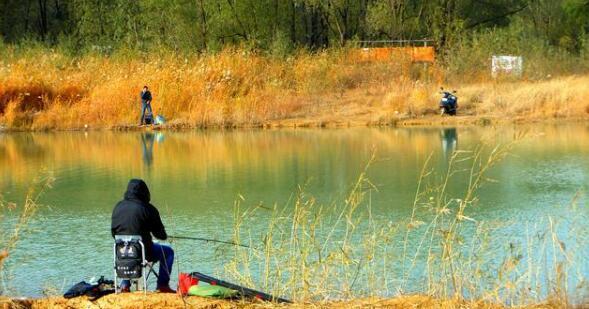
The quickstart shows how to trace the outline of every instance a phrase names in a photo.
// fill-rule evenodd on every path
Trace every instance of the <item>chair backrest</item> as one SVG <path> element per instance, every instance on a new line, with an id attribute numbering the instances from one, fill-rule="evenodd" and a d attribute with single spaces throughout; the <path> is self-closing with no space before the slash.
<path id="1" fill-rule="evenodd" d="M 143 268 L 146 262 L 145 259 L 145 248 L 140 235 L 115 235 L 114 254 L 114 260 L 116 275 L 122 279 L 135 279 L 143 277 Z"/>

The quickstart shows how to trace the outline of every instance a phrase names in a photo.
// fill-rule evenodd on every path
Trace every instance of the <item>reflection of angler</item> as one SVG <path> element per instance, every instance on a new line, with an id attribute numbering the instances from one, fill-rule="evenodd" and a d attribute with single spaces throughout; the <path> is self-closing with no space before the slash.
<path id="1" fill-rule="evenodd" d="M 143 159 L 144 163 L 147 167 L 151 167 L 151 166 L 153 162 L 153 147 L 155 139 L 155 137 L 153 133 L 149 132 L 146 132 L 141 135 L 142 141 Z"/>
<path id="2" fill-rule="evenodd" d="M 441 134 L 442 148 L 445 156 L 446 155 L 447 156 L 451 154 L 456 150 L 457 142 L 457 132 L 456 128 L 449 128 L 441 130 Z"/>

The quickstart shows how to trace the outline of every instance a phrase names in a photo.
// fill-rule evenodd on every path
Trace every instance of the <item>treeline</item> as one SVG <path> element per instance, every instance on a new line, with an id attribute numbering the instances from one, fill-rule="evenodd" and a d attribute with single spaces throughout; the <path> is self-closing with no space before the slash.
<path id="1" fill-rule="evenodd" d="M 107 53 L 123 48 L 145 51 L 162 48 L 183 52 L 218 50 L 228 45 L 236 45 L 283 53 L 299 48 L 316 49 L 345 46 L 357 41 L 403 39 L 433 39 L 439 50 L 450 49 L 482 32 L 516 28 L 523 40 L 539 41 L 546 45 L 576 53 L 583 51 L 586 47 L 589 28 L 589 0 L 0 0 L 0 34 L 4 43 L 40 42 L 47 45 L 61 46 L 73 52 L 99 51 Z"/>

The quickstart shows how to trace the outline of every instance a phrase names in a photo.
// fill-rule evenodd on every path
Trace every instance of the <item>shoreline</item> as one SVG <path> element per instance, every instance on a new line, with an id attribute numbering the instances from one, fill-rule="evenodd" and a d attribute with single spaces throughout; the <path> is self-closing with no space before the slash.
<path id="1" fill-rule="evenodd" d="M 535 124 L 549 124 L 562 125 L 589 122 L 589 117 L 547 118 L 549 119 L 518 117 L 508 117 L 502 118 L 495 116 L 442 116 L 432 116 L 397 118 L 386 121 L 364 121 L 360 120 L 340 121 L 326 121 L 318 119 L 294 119 L 275 120 L 257 124 L 195 125 L 184 122 L 171 123 L 162 125 L 139 126 L 127 124 L 83 128 L 47 128 L 41 129 L 0 127 L 0 133 L 9 133 L 24 132 L 28 133 L 45 132 L 90 132 L 101 131 L 122 132 L 145 131 L 162 131 L 167 132 L 171 131 L 214 130 L 248 130 L 305 129 L 335 129 L 358 128 L 411 128 L 466 127 L 478 127 Z"/>

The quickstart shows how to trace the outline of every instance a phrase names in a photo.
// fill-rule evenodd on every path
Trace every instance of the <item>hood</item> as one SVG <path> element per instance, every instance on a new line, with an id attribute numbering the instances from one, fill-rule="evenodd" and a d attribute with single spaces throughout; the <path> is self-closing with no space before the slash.
<path id="1" fill-rule="evenodd" d="M 150 203 L 150 193 L 148 188 L 146 184 L 143 180 L 139 179 L 131 179 L 128 184 L 127 189 L 123 197 L 127 200 L 134 199 L 139 200 L 146 203 Z"/>

